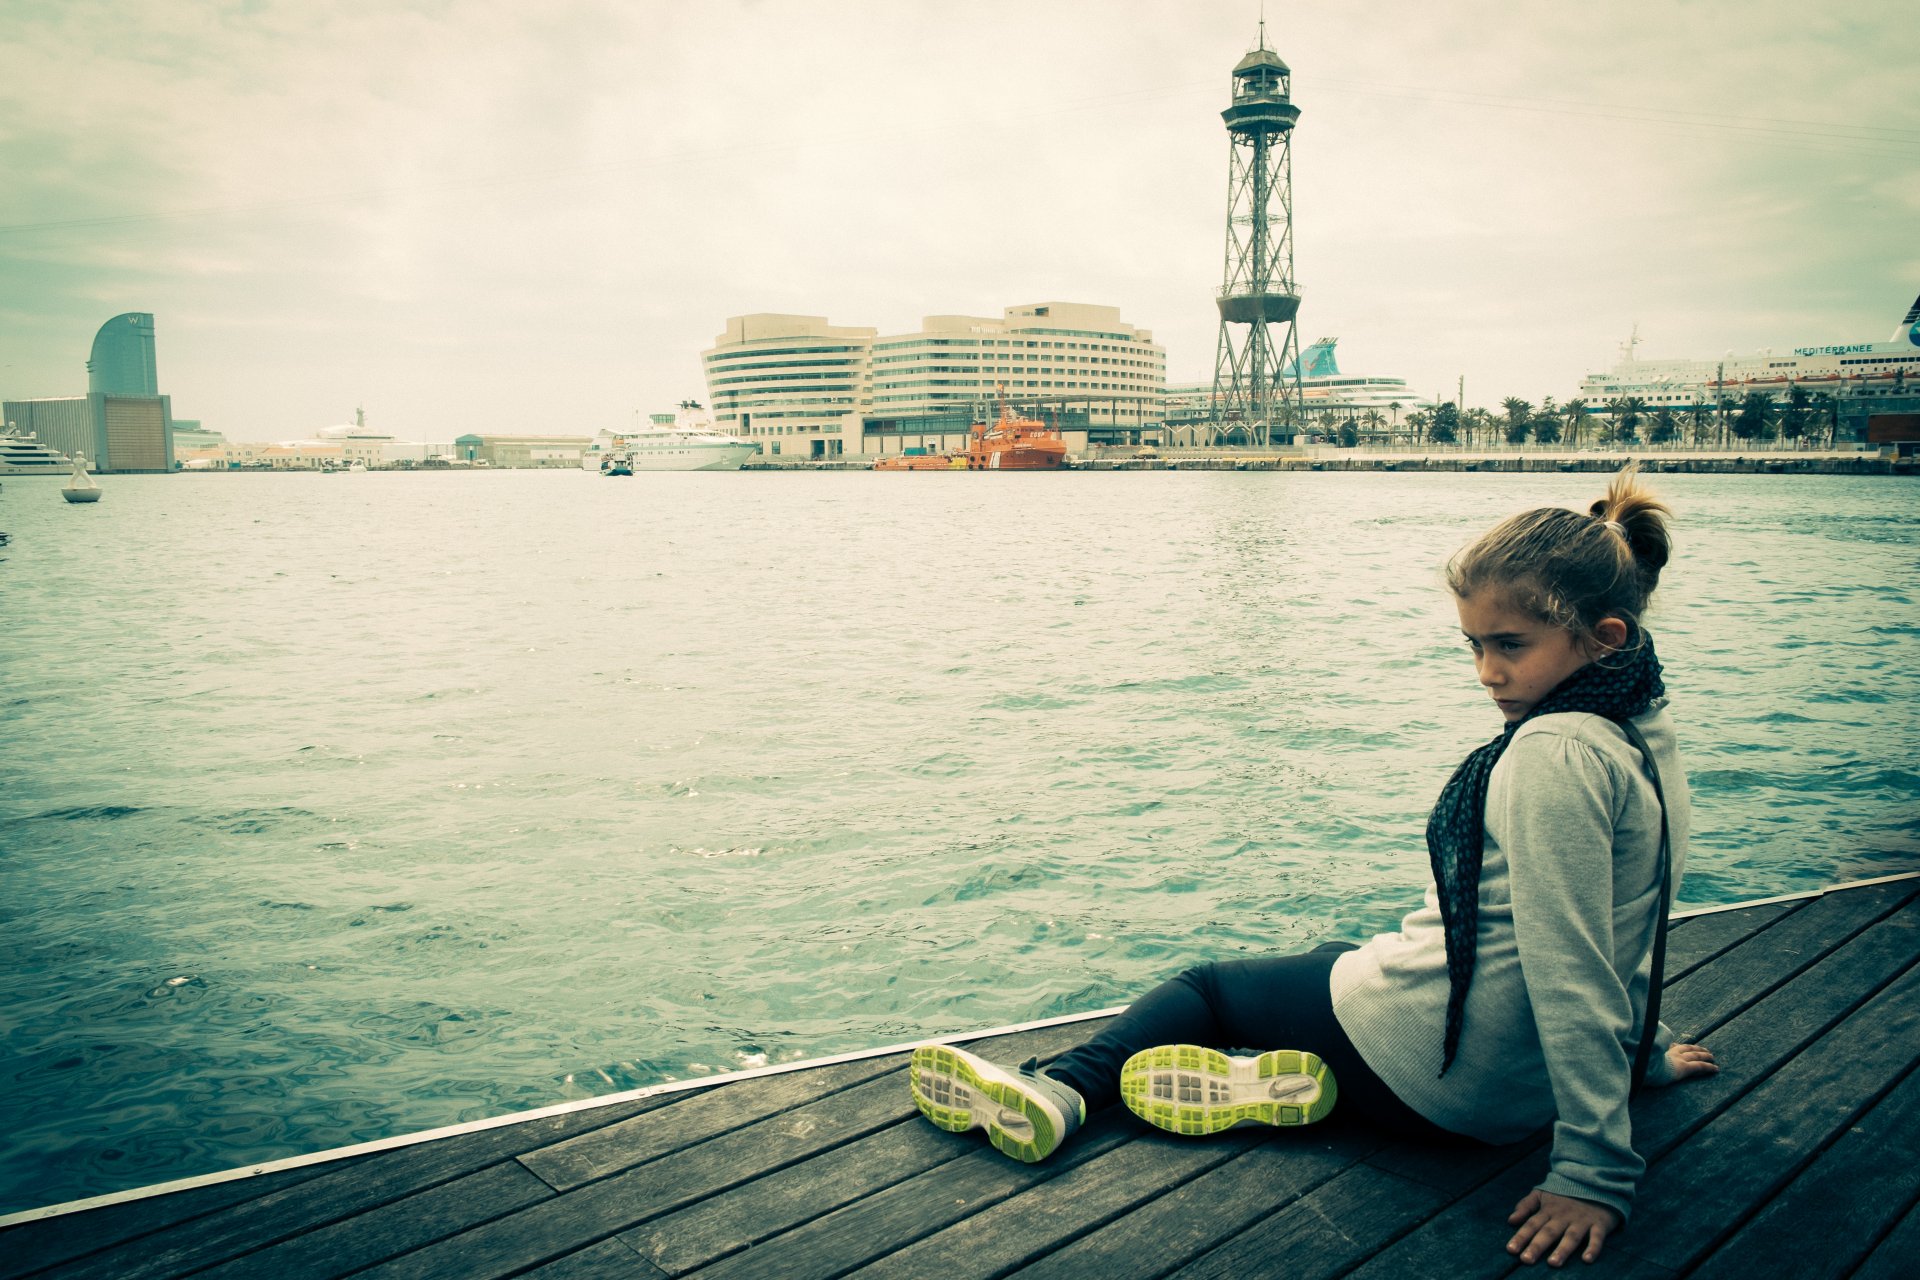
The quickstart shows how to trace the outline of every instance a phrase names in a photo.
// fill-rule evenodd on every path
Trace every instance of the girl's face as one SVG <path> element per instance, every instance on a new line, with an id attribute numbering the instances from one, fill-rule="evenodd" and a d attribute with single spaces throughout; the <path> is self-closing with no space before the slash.
<path id="1" fill-rule="evenodd" d="M 1471 648 L 1479 681 L 1487 688 L 1507 722 L 1519 721 L 1560 683 L 1590 662 L 1596 654 L 1573 634 L 1518 609 L 1500 591 L 1484 589 L 1473 596 L 1455 598 L 1461 626 Z"/>

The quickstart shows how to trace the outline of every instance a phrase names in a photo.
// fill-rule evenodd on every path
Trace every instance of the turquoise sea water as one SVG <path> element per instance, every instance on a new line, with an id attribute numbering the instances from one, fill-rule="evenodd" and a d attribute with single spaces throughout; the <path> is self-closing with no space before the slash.
<path id="1" fill-rule="evenodd" d="M 1513 509 L 1595 497 L 1597 477 L 1389 474 L 657 475 L 612 482 L 577 473 L 107 476 L 100 505 L 68 508 L 49 481 L 6 481 L 0 525 L 15 537 L 0 566 L 0 1212 L 660 1081 L 1113 1005 L 1195 959 L 1366 935 L 1413 905 L 1425 875 L 1424 814 L 1452 765 L 1500 724 L 1474 678 L 1437 570 L 1451 549 Z M 1697 800 L 1686 904 L 1730 902 L 1920 867 L 1920 488 L 1891 478 L 1656 477 L 1678 512 L 1679 551 L 1653 616 Z"/>

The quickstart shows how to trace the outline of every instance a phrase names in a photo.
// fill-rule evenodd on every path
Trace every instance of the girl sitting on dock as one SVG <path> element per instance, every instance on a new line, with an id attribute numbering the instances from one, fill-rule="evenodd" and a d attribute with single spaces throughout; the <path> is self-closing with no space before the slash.
<path id="1" fill-rule="evenodd" d="M 1526 1262 L 1593 1261 L 1628 1213 L 1644 1161 L 1632 1150 L 1628 1097 L 1637 1082 L 1662 1086 L 1718 1070 L 1704 1046 L 1677 1043 L 1656 1015 L 1665 916 L 1685 860 L 1691 804 L 1652 640 L 1639 621 L 1669 556 L 1668 509 L 1642 488 L 1630 464 L 1586 513 L 1545 507 L 1511 517 L 1455 555 L 1446 573 L 1477 674 L 1507 722 L 1499 736 L 1469 753 L 1443 788 L 1426 827 L 1433 882 L 1399 929 L 1358 946 L 1332 942 L 1306 954 L 1201 964 L 1155 989 L 1048 1067 L 1003 1068 L 950 1045 L 920 1045 L 909 1071 L 915 1103 L 935 1124 L 954 1132 L 980 1126 L 997 1149 L 1024 1162 L 1048 1157 L 1098 1108 L 1120 1100 L 1150 1124 L 1180 1134 L 1208 1134 L 1243 1123 L 1298 1125 L 1324 1118 L 1335 1105 L 1401 1137 L 1512 1143 L 1553 1121 L 1549 1174 L 1513 1211 L 1507 1250 Z"/>

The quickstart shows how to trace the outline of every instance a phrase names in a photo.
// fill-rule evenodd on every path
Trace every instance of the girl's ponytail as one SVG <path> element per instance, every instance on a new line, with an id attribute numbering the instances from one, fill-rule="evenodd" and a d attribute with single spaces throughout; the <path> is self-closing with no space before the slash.
<path id="1" fill-rule="evenodd" d="M 1671 556 L 1671 542 L 1667 524 L 1669 509 L 1641 485 L 1636 461 L 1625 466 L 1611 478 L 1605 496 L 1593 503 L 1589 510 L 1594 517 L 1616 529 L 1628 548 L 1641 589 L 1642 606 L 1658 585 L 1659 577 Z"/>
<path id="2" fill-rule="evenodd" d="M 1465 598 L 1486 586 L 1505 592 L 1515 605 L 1544 620 L 1589 640 L 1602 617 L 1619 617 L 1637 634 L 1640 618 L 1670 557 L 1669 509 L 1640 484 L 1637 464 L 1630 463 L 1612 477 L 1605 496 L 1583 513 L 1563 508 L 1541 508 L 1513 516 L 1458 553 L 1447 566 L 1447 582 L 1456 595 Z"/>

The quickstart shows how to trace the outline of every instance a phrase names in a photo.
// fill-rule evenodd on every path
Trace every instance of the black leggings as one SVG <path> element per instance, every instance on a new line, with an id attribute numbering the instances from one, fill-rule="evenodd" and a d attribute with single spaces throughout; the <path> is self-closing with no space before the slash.
<path id="1" fill-rule="evenodd" d="M 1090 1111 L 1117 1101 L 1120 1066 L 1137 1051 L 1162 1044 L 1187 1043 L 1222 1050 L 1292 1049 L 1313 1052 L 1331 1068 L 1339 1093 L 1334 1115 L 1364 1120 L 1403 1137 L 1463 1141 L 1405 1105 L 1368 1067 L 1343 1031 L 1331 1007 L 1330 971 L 1340 952 L 1353 949 L 1350 943 L 1327 943 L 1306 954 L 1209 963 L 1190 969 L 1148 993 L 1107 1024 L 1096 1036 L 1060 1056 L 1046 1070 L 1080 1092 Z"/>

